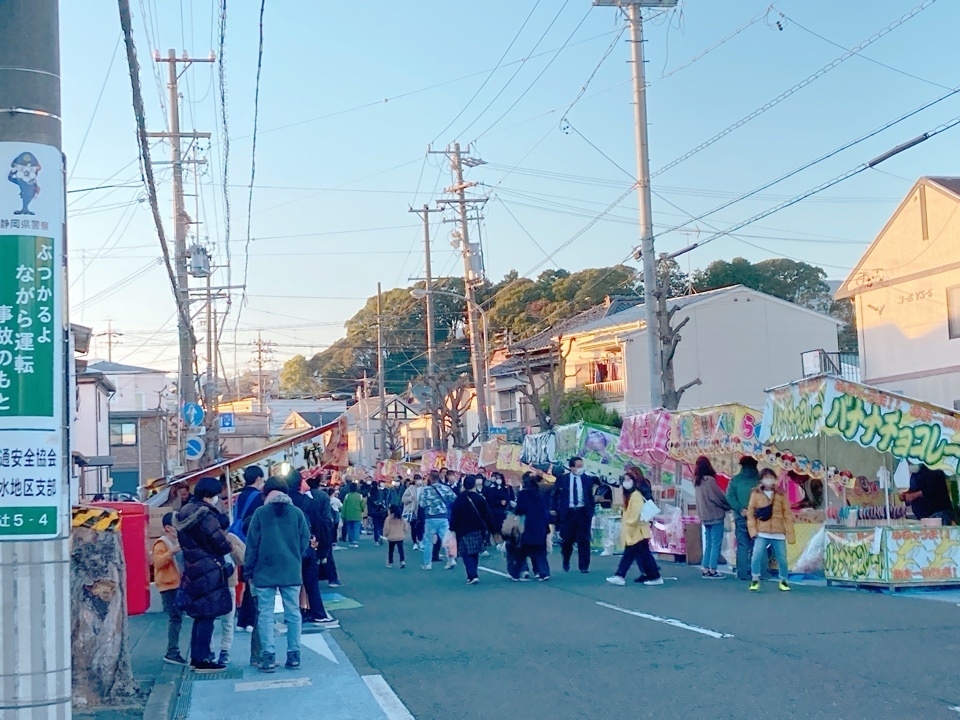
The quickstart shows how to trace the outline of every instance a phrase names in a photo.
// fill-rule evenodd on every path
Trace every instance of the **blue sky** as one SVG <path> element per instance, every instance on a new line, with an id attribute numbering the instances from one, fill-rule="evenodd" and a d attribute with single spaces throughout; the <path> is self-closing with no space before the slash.
<path id="1" fill-rule="evenodd" d="M 423 271 L 420 221 L 406 209 L 433 201 L 451 180 L 441 156 L 425 156 L 427 144 L 470 143 L 487 164 L 467 172 L 492 197 L 483 210 L 482 237 L 488 274 L 495 282 L 511 269 L 534 273 L 557 266 L 572 270 L 622 262 L 638 239 L 635 194 L 561 251 L 554 252 L 629 187 L 635 164 L 629 47 L 622 37 L 601 65 L 623 22 L 613 8 L 591 8 L 589 0 L 496 0 L 482 4 L 427 0 L 410 3 L 310 3 L 267 0 L 246 303 L 235 293 L 221 350 L 227 368 L 246 367 L 257 331 L 276 344 L 275 359 L 319 351 L 342 335 L 342 325 L 377 288 L 404 285 Z M 174 306 L 138 173 L 134 118 L 116 8 L 109 3 L 61 3 L 64 141 L 69 167 L 68 197 L 72 320 L 105 332 L 108 318 L 121 336 L 113 360 L 174 370 L 176 363 Z M 653 16 L 645 25 L 652 170 L 661 168 L 843 55 L 920 4 L 921 0 L 850 0 L 840 3 L 781 0 L 767 13 L 768 1 L 686 0 L 681 9 Z M 798 167 L 959 86 L 953 52 L 960 5 L 940 0 L 787 99 L 653 181 L 655 227 L 660 232 Z M 824 266 L 831 278 L 844 278 L 919 175 L 957 175 L 958 127 L 826 192 L 680 258 L 683 269 L 697 269 L 718 258 L 788 256 Z M 259 2 L 230 3 L 226 39 L 227 102 L 229 118 L 230 282 L 244 281 Z M 207 57 L 216 47 L 216 3 L 209 0 L 131 0 L 149 129 L 164 130 L 165 66 L 151 62 L 152 48 Z M 791 179 L 677 232 L 657 235 L 657 251 L 675 250 L 809 189 L 959 115 L 959 94 Z M 199 238 L 226 265 L 223 154 L 215 64 L 195 64 L 181 77 L 183 129 L 213 132 L 201 155 L 199 197 L 188 197 L 188 210 L 200 218 Z M 433 227 L 434 274 L 457 272 L 461 263 L 438 216 Z M 161 210 L 170 215 L 169 166 L 158 164 Z M 563 112 L 595 70 L 587 91 L 565 116 L 574 129 L 562 129 Z M 151 156 L 159 164 L 168 159 L 169 147 L 158 143 Z M 228 272 L 222 269 L 213 284 L 227 285 Z M 95 354 L 107 355 L 103 339 Z"/>

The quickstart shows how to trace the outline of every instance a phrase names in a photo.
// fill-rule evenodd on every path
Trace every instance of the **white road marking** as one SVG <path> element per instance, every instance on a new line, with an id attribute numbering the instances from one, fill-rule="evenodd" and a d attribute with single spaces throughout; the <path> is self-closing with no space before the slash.
<path id="1" fill-rule="evenodd" d="M 340 664 L 327 643 L 323 634 L 308 634 L 301 637 L 301 645 L 306 647 L 334 663 Z"/>
<path id="2" fill-rule="evenodd" d="M 478 569 L 483 571 L 489 573 L 503 577 L 508 579 L 512 579 L 510 575 L 507 573 L 492 569 L 481 566 L 478 566 Z"/>
<path id="3" fill-rule="evenodd" d="M 296 678 L 268 681 L 263 681 L 241 682 L 235 683 L 235 692 L 245 692 L 276 689 L 303 687 L 312 685 L 312 680 L 308 677 L 296 677 Z"/>
<path id="4" fill-rule="evenodd" d="M 948 709 L 950 710 L 957 713 L 960 713 L 960 706 L 952 706 Z"/>
<path id="5" fill-rule="evenodd" d="M 415 720 L 403 703 L 381 675 L 369 675 L 361 677 L 388 720 Z"/>
<path id="6" fill-rule="evenodd" d="M 275 595 L 274 610 L 275 614 L 279 614 L 284 612 L 284 610 L 282 602 L 282 598 L 279 592 Z"/>
<path id="7" fill-rule="evenodd" d="M 632 610 L 604 602 L 597 601 L 597 605 L 626 614 L 683 629 L 717 639 L 723 639 L 735 637 L 731 634 L 727 634 L 688 624 L 675 619 L 662 617 Z"/>

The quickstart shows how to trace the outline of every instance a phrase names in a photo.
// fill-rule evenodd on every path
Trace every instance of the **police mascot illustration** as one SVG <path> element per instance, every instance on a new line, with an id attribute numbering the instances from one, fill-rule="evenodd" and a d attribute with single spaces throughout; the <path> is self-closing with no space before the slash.
<path id="1" fill-rule="evenodd" d="M 29 209 L 29 204 L 39 194 L 40 190 L 37 180 L 41 167 L 35 155 L 29 152 L 23 152 L 13 160 L 7 179 L 19 187 L 22 206 L 20 210 L 14 211 L 14 215 L 35 215 Z"/>

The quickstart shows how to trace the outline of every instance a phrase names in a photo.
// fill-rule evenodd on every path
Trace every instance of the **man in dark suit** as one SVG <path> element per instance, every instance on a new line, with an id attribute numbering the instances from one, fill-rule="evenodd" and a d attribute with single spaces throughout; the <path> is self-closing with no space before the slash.
<path id="1" fill-rule="evenodd" d="M 584 474 L 582 457 L 574 457 L 569 460 L 569 472 L 563 474 L 556 480 L 553 496 L 553 510 L 562 540 L 561 548 L 564 571 L 569 572 L 573 545 L 577 544 L 579 570 L 588 574 L 591 556 L 590 542 L 592 521 L 594 513 L 594 490 L 598 479 Z"/>

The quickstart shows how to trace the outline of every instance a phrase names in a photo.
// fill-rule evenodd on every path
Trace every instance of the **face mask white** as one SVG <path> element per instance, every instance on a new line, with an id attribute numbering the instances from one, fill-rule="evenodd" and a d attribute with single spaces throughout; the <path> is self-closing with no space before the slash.
<path id="1" fill-rule="evenodd" d="M 633 480 L 624 480 L 622 484 L 623 489 L 626 490 L 631 490 L 634 488 L 634 484 Z"/>
<path id="2" fill-rule="evenodd" d="M 579 476 L 583 475 L 584 471 L 582 467 L 578 468 L 574 468 L 571 470 L 572 474 Z"/>

